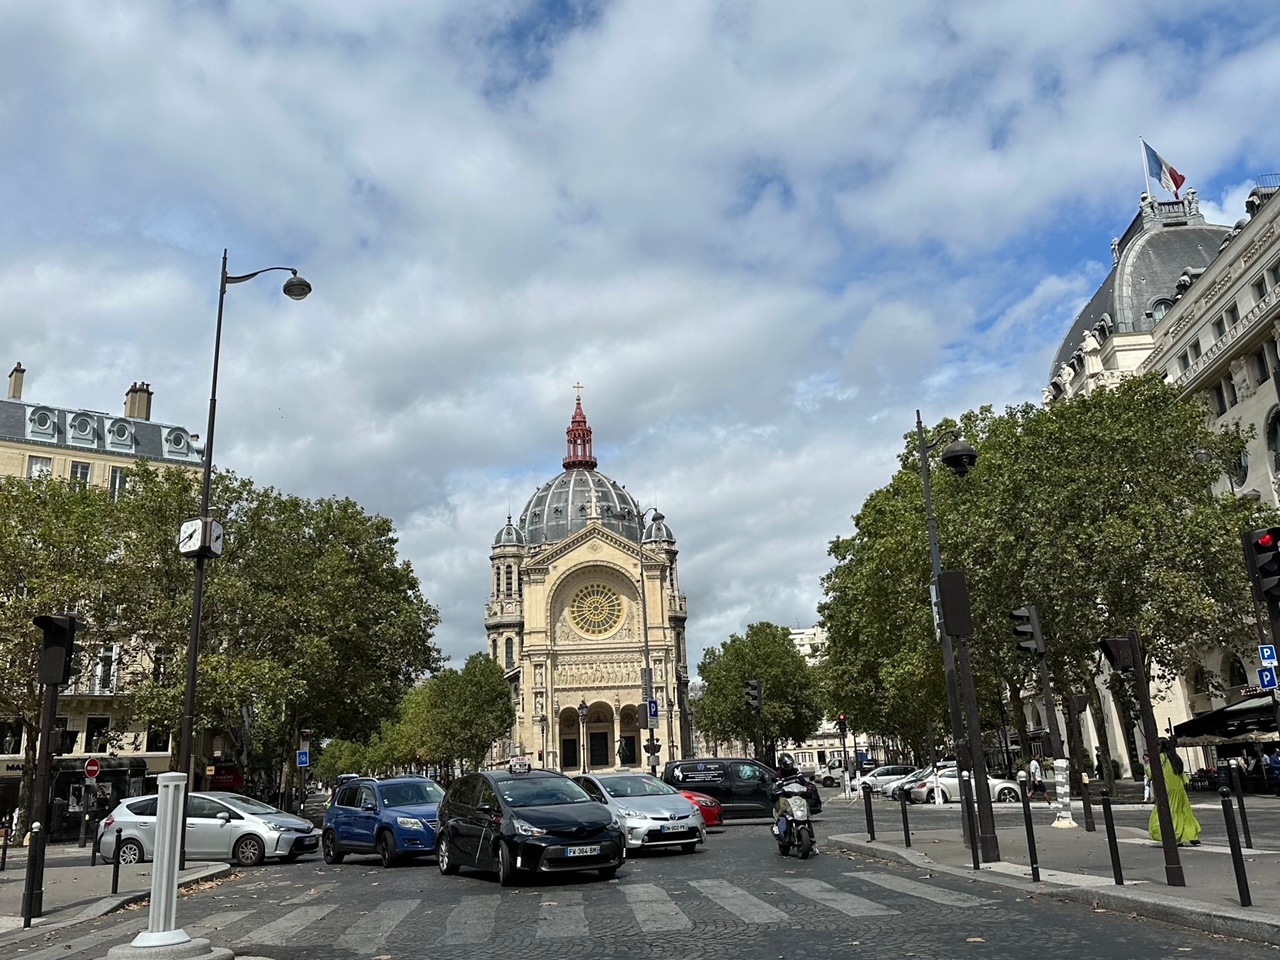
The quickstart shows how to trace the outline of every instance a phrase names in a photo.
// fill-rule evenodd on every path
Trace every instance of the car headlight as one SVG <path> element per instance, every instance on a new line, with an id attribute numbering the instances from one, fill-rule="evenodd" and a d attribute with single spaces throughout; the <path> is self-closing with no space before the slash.
<path id="1" fill-rule="evenodd" d="M 262 821 L 267 830 L 274 832 L 280 832 L 286 829 L 285 827 L 277 823 L 269 821 Z"/>
<path id="2" fill-rule="evenodd" d="M 406 830 L 414 830 L 419 831 L 424 829 L 422 822 L 417 818 L 401 816 L 397 818 L 396 822 L 399 827 Z"/>
<path id="3" fill-rule="evenodd" d="M 639 819 L 645 816 L 642 812 L 630 808 L 620 807 L 618 810 L 618 815 L 630 819 Z"/>
<path id="4" fill-rule="evenodd" d="M 518 834 L 525 836 L 541 836 L 545 835 L 547 831 L 543 828 L 537 827 L 517 817 L 513 817 L 511 821 L 513 827 Z"/>
<path id="5" fill-rule="evenodd" d="M 711 798 L 700 797 L 695 799 L 695 802 L 702 807 L 710 808 L 717 805 L 717 801 Z"/>

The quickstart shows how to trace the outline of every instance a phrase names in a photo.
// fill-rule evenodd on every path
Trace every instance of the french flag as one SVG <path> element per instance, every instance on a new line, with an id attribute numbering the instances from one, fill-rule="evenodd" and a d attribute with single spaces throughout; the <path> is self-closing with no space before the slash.
<path id="1" fill-rule="evenodd" d="M 1161 157 L 1152 147 L 1143 141 L 1147 163 L 1148 175 L 1157 178 L 1163 187 L 1174 195 L 1175 199 L 1179 199 L 1179 191 L 1186 178 Z"/>

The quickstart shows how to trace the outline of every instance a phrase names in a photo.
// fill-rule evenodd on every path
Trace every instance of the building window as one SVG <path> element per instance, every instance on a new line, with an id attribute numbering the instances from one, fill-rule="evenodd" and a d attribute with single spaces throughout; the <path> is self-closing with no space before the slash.
<path id="1" fill-rule="evenodd" d="M 501 596 L 501 571 L 499 567 L 495 566 L 494 571 L 494 596 L 496 598 Z"/>
<path id="2" fill-rule="evenodd" d="M 127 476 L 125 467 L 115 466 L 110 467 L 109 482 L 109 492 L 112 500 L 116 500 L 125 491 L 127 484 Z"/>
<path id="3" fill-rule="evenodd" d="M 1255 380 L 1258 384 L 1264 383 L 1268 381 L 1270 377 L 1269 366 L 1265 349 L 1256 352 L 1253 357 L 1254 374 Z"/>
<path id="4" fill-rule="evenodd" d="M 27 466 L 27 478 L 32 479 L 51 476 L 52 471 L 52 458 L 36 456 L 29 456 Z"/>
<path id="5" fill-rule="evenodd" d="M 1213 321 L 1212 326 L 1215 342 L 1225 336 L 1226 332 L 1226 324 L 1224 318 L 1220 317 Z"/>
<path id="6" fill-rule="evenodd" d="M 1228 328 L 1232 327 L 1238 323 L 1240 319 L 1240 314 L 1237 306 L 1234 302 L 1226 309 L 1225 317 Z"/>
<path id="7" fill-rule="evenodd" d="M 146 737 L 146 752 L 153 753 L 167 753 L 170 749 L 171 732 L 168 730 L 148 727 Z"/>
<path id="8" fill-rule="evenodd" d="M 1211 405 L 1216 415 L 1221 416 L 1226 412 L 1227 406 L 1223 383 L 1220 382 L 1211 389 Z"/>
<path id="9" fill-rule="evenodd" d="M 99 654 L 95 665 L 94 680 L 94 693 L 115 693 L 115 665 L 114 651 L 106 650 Z"/>
<path id="10" fill-rule="evenodd" d="M 110 733 L 110 717 L 94 717 L 87 717 L 85 753 L 106 753 L 108 749 L 108 741 Z"/>
<path id="11" fill-rule="evenodd" d="M 1268 290 L 1265 274 L 1261 274 L 1258 279 L 1252 283 L 1252 288 L 1255 304 L 1262 301 L 1267 294 Z"/>
<path id="12" fill-rule="evenodd" d="M 513 596 L 513 568 L 510 564 L 505 567 L 505 595 L 508 599 Z"/>
<path id="13" fill-rule="evenodd" d="M 1233 687 L 1240 687 L 1248 685 L 1249 681 L 1248 675 L 1239 656 L 1234 654 L 1229 665 L 1228 680 L 1228 686 Z"/>
<path id="14" fill-rule="evenodd" d="M 68 754 L 76 751 L 80 731 L 68 730 L 68 717 L 62 716 L 55 719 L 55 730 L 58 735 L 58 754 Z"/>
<path id="15" fill-rule="evenodd" d="M 514 639 L 508 635 L 505 641 L 505 666 L 509 669 L 515 666 L 514 650 Z"/>
<path id="16" fill-rule="evenodd" d="M 1152 309 L 1152 315 L 1156 321 L 1160 321 L 1168 312 L 1172 305 L 1171 301 L 1162 299 L 1155 302 Z"/>
<path id="17" fill-rule="evenodd" d="M 1238 404 L 1238 396 L 1232 379 L 1229 377 L 1223 380 L 1223 386 L 1228 408 L 1233 407 Z"/>
<path id="18" fill-rule="evenodd" d="M 15 718 L 0 719 L 0 754 L 13 755 L 21 753 L 22 743 L 22 724 L 20 719 Z"/>
<path id="19" fill-rule="evenodd" d="M 152 655 L 152 680 L 157 683 L 163 683 L 168 673 L 172 660 L 172 650 L 162 647 L 156 649 Z"/>
<path id="20" fill-rule="evenodd" d="M 1199 360 L 1202 355 L 1202 351 L 1200 341 L 1197 339 L 1190 344 L 1189 349 L 1190 356 L 1193 362 Z"/>
<path id="21" fill-rule="evenodd" d="M 1238 488 L 1243 487 L 1247 480 L 1249 471 L 1249 457 L 1248 450 L 1246 449 L 1241 452 L 1240 456 L 1231 469 L 1230 476 L 1233 485 Z"/>
<path id="22" fill-rule="evenodd" d="M 1190 369 L 1191 361 L 1188 353 L 1184 351 L 1183 353 L 1179 355 L 1178 360 L 1180 367 L 1180 372 L 1184 373 Z"/>
<path id="23" fill-rule="evenodd" d="M 72 461 L 70 467 L 70 477 L 71 485 L 78 488 L 83 488 L 89 485 L 91 478 L 91 464 L 87 462 L 76 461 Z"/>

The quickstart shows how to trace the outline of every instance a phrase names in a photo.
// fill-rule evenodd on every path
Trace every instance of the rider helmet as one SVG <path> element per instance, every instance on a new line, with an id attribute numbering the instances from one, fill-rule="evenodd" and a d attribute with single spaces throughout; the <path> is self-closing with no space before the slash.
<path id="1" fill-rule="evenodd" d="M 780 775 L 786 777 L 795 776 L 798 772 L 794 759 L 790 753 L 784 753 L 778 756 L 778 771 Z"/>

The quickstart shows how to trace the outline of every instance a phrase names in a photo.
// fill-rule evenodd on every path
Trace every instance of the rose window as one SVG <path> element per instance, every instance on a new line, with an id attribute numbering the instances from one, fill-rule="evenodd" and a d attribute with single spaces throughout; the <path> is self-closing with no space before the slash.
<path id="1" fill-rule="evenodd" d="M 588 636 L 603 636 L 616 628 L 622 620 L 622 599 L 614 590 L 602 584 L 590 584 L 579 589 L 571 601 L 569 611 L 571 620 L 575 628 L 581 633 Z"/>

